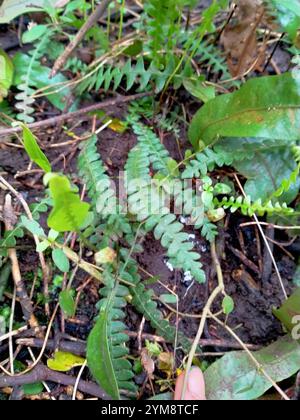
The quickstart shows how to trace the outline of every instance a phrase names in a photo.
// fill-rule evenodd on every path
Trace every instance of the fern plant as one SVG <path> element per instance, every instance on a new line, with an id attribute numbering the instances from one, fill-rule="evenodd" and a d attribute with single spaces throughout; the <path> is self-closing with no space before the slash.
<path id="1" fill-rule="evenodd" d="M 169 342 L 174 343 L 177 337 L 179 347 L 188 352 L 191 344 L 189 340 L 165 319 L 154 300 L 153 291 L 146 289 L 138 272 L 138 266 L 131 254 L 140 250 L 135 244 L 136 234 L 134 223 L 130 223 L 125 215 L 114 215 L 108 216 L 97 203 L 102 198 L 102 190 L 97 186 L 108 179 L 96 147 L 97 136 L 92 136 L 90 140 L 86 143 L 81 151 L 78 163 L 80 175 L 85 183 L 92 203 L 92 209 L 95 215 L 93 227 L 89 232 L 93 237 L 93 241 L 97 248 L 104 246 L 102 238 L 97 240 L 93 229 L 98 228 L 104 236 L 111 219 L 123 221 L 118 225 L 114 224 L 114 228 L 118 233 L 117 238 L 124 235 L 123 244 L 119 249 L 119 258 L 117 272 L 113 273 L 112 267 L 107 267 L 103 275 L 104 287 L 100 289 L 101 300 L 99 304 L 100 308 L 100 314 L 88 341 L 88 356 L 89 365 L 93 374 L 103 388 L 113 397 L 119 398 L 124 390 L 131 393 L 135 392 L 135 387 L 131 380 L 132 376 L 131 365 L 127 359 L 128 352 L 125 345 L 129 338 L 124 332 L 127 328 L 122 322 L 127 297 L 132 296 L 131 303 L 151 324 L 153 328 Z M 132 285 L 128 288 L 118 284 L 117 277 Z M 140 157 L 136 163 L 140 166 L 136 174 L 140 173 L 143 162 Z M 96 225 L 102 221 L 99 227 Z M 84 236 L 90 236 L 86 232 Z"/>
<path id="2" fill-rule="evenodd" d="M 102 298 L 99 303 L 99 307 L 100 313 L 97 321 L 89 336 L 87 347 L 87 358 L 90 370 L 101 386 L 108 394 L 116 400 L 120 399 L 121 391 L 129 391 L 134 394 L 136 391 L 136 387 L 132 381 L 134 375 L 131 364 L 126 357 L 129 353 L 126 344 L 130 338 L 123 332 L 127 329 L 123 322 L 125 315 L 123 308 L 127 305 L 125 297 L 129 295 L 129 291 L 127 287 L 120 285 L 115 279 L 110 267 L 107 268 L 103 277 L 106 284 L 100 291 Z"/>
<path id="3" fill-rule="evenodd" d="M 33 73 L 38 71 L 40 64 L 40 60 L 44 54 L 50 41 L 51 34 L 48 33 L 41 38 L 41 39 L 36 45 L 34 49 L 28 52 L 30 58 L 27 67 L 19 70 L 23 74 L 20 76 L 21 82 L 17 87 L 20 92 L 15 97 L 18 102 L 16 103 L 15 107 L 20 111 L 17 115 L 17 119 L 26 123 L 30 123 L 34 121 L 32 115 L 34 111 L 33 105 L 35 101 L 33 97 L 32 97 L 35 91 L 36 84 L 33 80 Z"/>

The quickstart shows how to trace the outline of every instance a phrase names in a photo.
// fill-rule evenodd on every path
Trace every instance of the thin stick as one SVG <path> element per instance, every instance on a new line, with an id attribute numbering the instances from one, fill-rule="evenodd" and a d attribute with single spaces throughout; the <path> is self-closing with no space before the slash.
<path id="1" fill-rule="evenodd" d="M 58 349 L 62 351 L 69 352 L 81 356 L 86 356 L 86 342 L 78 341 L 69 341 L 63 340 L 58 343 L 55 340 L 51 339 L 47 341 L 46 349 L 54 351 Z M 219 347 L 219 348 L 239 350 L 242 348 L 239 344 L 230 340 L 206 339 L 201 339 L 199 343 L 200 347 Z M 18 338 L 15 344 L 30 347 L 40 348 L 44 345 L 44 340 L 36 338 Z M 167 341 L 162 337 L 147 333 L 142 333 L 142 340 L 147 340 L 156 342 L 160 343 L 164 343 Z M 255 351 L 261 349 L 261 346 L 250 344 L 245 344 L 248 349 Z M 128 336 L 133 338 L 137 338 L 138 332 L 134 331 L 130 331 L 126 330 L 125 332 Z"/>
<path id="2" fill-rule="evenodd" d="M 62 122 L 73 119 L 78 118 L 83 120 L 87 118 L 86 114 L 96 111 L 103 108 L 112 107 L 121 104 L 134 101 L 144 97 L 150 96 L 154 93 L 150 92 L 146 92 L 128 96 L 117 96 L 116 98 L 103 101 L 81 109 L 76 111 L 60 115 L 44 120 L 29 124 L 28 123 L 28 127 L 32 130 L 53 126 Z M 16 127 L 0 130 L 0 137 L 14 134 L 22 132 L 22 127 L 18 126 L 20 127 Z"/>
<path id="3" fill-rule="evenodd" d="M 0 369 L 7 375 L 11 377 L 16 378 L 24 375 L 34 369 L 40 362 L 46 349 L 51 330 L 57 311 L 59 307 L 59 303 L 58 303 L 55 308 L 49 323 L 47 329 L 42 348 L 35 362 L 23 371 L 15 375 L 12 375 L 5 369 L 0 364 Z M 2 378 L 0 376 L 0 384 Z"/>
<path id="4" fill-rule="evenodd" d="M 23 385 L 28 384 L 32 384 L 37 382 L 48 381 L 67 386 L 75 386 L 76 378 L 70 376 L 59 372 L 53 371 L 41 364 L 39 364 L 29 373 L 25 375 L 21 376 L 0 376 L 0 388 Z M 100 388 L 97 383 L 89 382 L 81 380 L 78 385 L 78 389 L 82 392 L 95 396 L 104 400 L 111 400 L 111 397 L 108 396 L 105 391 Z"/>
<path id="5" fill-rule="evenodd" d="M 15 248 L 8 248 L 8 255 L 11 261 L 12 267 L 12 275 L 16 289 L 16 293 L 20 300 L 21 305 L 24 318 L 29 324 L 31 328 L 38 328 L 39 324 L 33 313 L 34 312 L 32 304 L 27 293 L 27 291 L 22 278 L 18 260 L 16 250 Z M 12 231 L 14 227 L 15 223 L 15 216 L 12 207 L 12 203 L 11 196 L 7 193 L 5 200 L 3 215 L 6 231 Z M 1 180 L 2 184 L 4 182 Z"/>
<path id="6" fill-rule="evenodd" d="M 61 55 L 56 61 L 50 74 L 50 78 L 54 77 L 57 73 L 64 65 L 69 57 L 78 45 L 83 39 L 85 35 L 104 14 L 107 8 L 112 0 L 102 0 L 95 10 L 90 16 L 86 22 L 81 28 L 73 40 L 69 44 Z"/>
<path id="7" fill-rule="evenodd" d="M 76 396 L 80 380 L 84 370 L 87 365 L 87 361 L 86 359 L 82 366 L 79 372 L 75 382 L 73 391 L 72 400 L 76 400 Z"/>
<path id="8" fill-rule="evenodd" d="M 56 398 L 55 397 L 51 395 L 51 390 L 48 385 L 45 381 L 42 381 L 43 385 L 48 393 L 49 393 L 51 400 L 56 400 Z M 36 360 L 34 355 L 33 352 L 30 347 L 27 347 L 27 349 L 33 361 L 35 362 Z"/>
<path id="9" fill-rule="evenodd" d="M 211 246 L 211 251 L 217 275 L 218 281 L 218 285 L 212 293 L 207 302 L 203 311 L 202 317 L 199 326 L 198 331 L 190 351 L 187 363 L 185 376 L 184 383 L 182 391 L 181 400 L 184 400 L 187 388 L 188 380 L 189 373 L 192 366 L 193 360 L 195 355 L 197 351 L 197 347 L 199 343 L 202 336 L 207 318 L 210 312 L 210 309 L 213 303 L 220 293 L 225 293 L 225 288 L 224 284 L 222 271 L 216 250 L 216 246 L 215 241 L 212 241 Z"/>
<path id="10" fill-rule="evenodd" d="M 6 186 L 14 195 L 20 202 L 27 216 L 30 220 L 33 220 L 33 217 L 29 207 L 27 203 L 21 194 L 13 188 L 9 182 L 5 180 L 1 175 L 0 177 L 0 182 Z M 48 286 L 49 280 L 49 274 L 44 255 L 42 252 L 38 252 L 38 254 L 43 274 L 43 278 L 44 294 L 46 299 L 48 298 L 49 294 Z M 34 240 L 36 245 L 36 247 L 38 247 L 40 243 L 39 239 L 37 235 L 33 235 Z M 45 304 L 45 307 L 46 313 L 49 317 L 49 304 Z M 11 210 L 9 211 L 12 211 L 12 207 Z"/>
<path id="11" fill-rule="evenodd" d="M 9 335 L 10 333 L 9 340 L 9 351 L 10 365 L 10 369 L 12 376 L 14 373 L 14 356 L 13 343 L 12 336 L 14 317 L 15 312 L 16 294 L 16 286 L 14 286 L 13 298 L 12 301 L 11 308 L 11 312 L 9 322 Z"/>
<path id="12" fill-rule="evenodd" d="M 0 337 L 0 342 L 4 341 L 10 338 L 11 337 L 17 336 L 18 335 L 22 332 L 27 330 L 28 329 L 27 325 L 25 326 L 24 326 L 18 329 L 19 330 L 12 331 L 8 333 L 1 336 Z"/>
<path id="13" fill-rule="evenodd" d="M 289 226 L 277 225 L 270 223 L 264 222 L 260 222 L 258 223 L 262 226 L 269 226 L 275 228 L 273 229 L 282 230 L 300 230 L 300 226 Z M 257 225 L 257 223 L 255 222 L 248 222 L 240 224 L 240 227 L 247 227 L 255 225 Z"/>

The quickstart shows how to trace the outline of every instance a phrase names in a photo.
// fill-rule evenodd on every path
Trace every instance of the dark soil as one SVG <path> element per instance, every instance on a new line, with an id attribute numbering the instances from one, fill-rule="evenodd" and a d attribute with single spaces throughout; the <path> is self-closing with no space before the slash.
<path id="1" fill-rule="evenodd" d="M 282 299 L 282 292 L 275 272 L 262 284 L 261 276 L 244 266 L 241 260 L 232 253 L 230 246 L 241 251 L 239 239 L 243 231 L 244 250 L 248 258 L 256 264 L 263 256 L 258 254 L 257 237 L 254 226 L 244 229 L 239 228 L 240 222 L 249 221 L 232 215 L 226 228 L 220 225 L 220 234 L 218 238 L 223 273 L 227 292 L 235 301 L 235 309 L 229 319 L 229 326 L 237 331 L 242 341 L 253 344 L 264 345 L 275 339 L 283 333 L 281 325 L 272 314 L 272 308 L 280 306 Z M 136 257 L 141 267 L 152 275 L 158 276 L 163 284 L 177 293 L 179 300 L 179 312 L 187 314 L 200 314 L 210 293 L 216 284 L 215 273 L 212 267 L 209 245 L 192 227 L 186 229 L 192 235 L 196 235 L 192 239 L 201 257 L 207 277 L 206 285 L 201 285 L 196 282 L 184 282 L 184 274 L 179 270 L 171 271 L 166 264 L 167 260 L 163 249 L 150 233 L 144 240 L 144 252 Z M 136 142 L 135 136 L 129 132 L 121 135 L 108 129 L 99 135 L 98 149 L 111 177 L 115 177 L 124 167 L 128 153 Z M 96 314 L 95 304 L 98 299 L 96 284 L 92 284 L 82 296 L 78 310 L 78 323 L 66 322 L 66 332 L 79 338 L 85 339 L 92 326 L 92 322 Z M 0 169 L 12 180 L 17 171 L 27 170 L 28 160 L 23 150 L 2 146 L 0 157 Z M 295 268 L 295 262 L 281 251 L 275 247 L 278 266 L 288 292 L 292 287 L 291 281 Z M 68 148 L 47 150 L 48 156 L 53 160 L 63 153 L 66 157 L 57 164 L 55 169 L 76 175 L 76 154 L 70 159 Z M 38 196 L 36 181 L 25 177 L 12 181 L 16 188 L 23 193 L 27 200 L 32 201 Z M 179 329 L 192 339 L 197 331 L 199 320 L 189 317 L 179 317 Z M 37 263 L 35 251 L 20 254 L 23 273 L 34 271 Z M 229 338 L 225 330 L 209 322 L 205 331 L 206 338 Z M 163 141 L 173 157 L 178 159 L 184 151 L 180 150 L 174 137 L 168 134 Z M 129 328 L 136 332 L 141 318 L 129 310 L 128 323 Z M 121 118 L 125 115 L 126 109 L 120 107 L 107 112 L 112 115 Z M 159 284 L 154 284 L 156 294 L 166 293 L 166 289 Z M 75 285 L 79 285 L 85 280 L 84 274 L 79 272 Z M 186 131 L 182 129 L 181 146 L 187 144 L 183 136 Z M 261 254 L 263 254 L 264 244 L 260 239 Z M 177 315 L 173 314 L 170 319 L 175 323 Z M 46 149 L 49 140 L 44 141 Z M 63 136 L 59 136 L 60 141 L 64 141 Z M 51 138 L 49 131 L 47 138 Z"/>

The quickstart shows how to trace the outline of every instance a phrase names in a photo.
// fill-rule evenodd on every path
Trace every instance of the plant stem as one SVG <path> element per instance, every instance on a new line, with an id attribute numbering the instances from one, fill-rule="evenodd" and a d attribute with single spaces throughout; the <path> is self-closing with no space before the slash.
<path id="1" fill-rule="evenodd" d="M 215 266 L 216 271 L 218 280 L 218 285 L 209 298 L 205 306 L 199 326 L 198 331 L 190 351 L 187 363 L 185 377 L 184 382 L 181 399 L 184 400 L 187 388 L 189 373 L 191 369 L 194 357 L 197 351 L 197 347 L 199 343 L 202 336 L 207 318 L 210 312 L 210 308 L 215 300 L 221 293 L 225 294 L 225 288 L 224 284 L 222 271 L 216 250 L 216 245 L 214 240 L 211 244 L 211 251 L 213 262 Z"/>

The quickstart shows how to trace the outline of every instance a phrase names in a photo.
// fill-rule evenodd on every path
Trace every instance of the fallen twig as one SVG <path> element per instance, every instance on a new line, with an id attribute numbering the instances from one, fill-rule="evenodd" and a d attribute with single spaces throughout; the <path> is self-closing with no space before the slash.
<path id="1" fill-rule="evenodd" d="M 198 346 L 205 327 L 206 320 L 210 312 L 211 307 L 216 298 L 222 293 L 225 294 L 225 288 L 224 284 L 222 271 L 216 250 L 216 245 L 214 240 L 211 244 L 211 249 L 212 257 L 215 267 L 217 275 L 218 281 L 218 285 L 212 293 L 209 298 L 204 308 L 202 316 L 197 333 L 191 348 L 188 359 L 183 387 L 182 392 L 181 399 L 184 400 L 187 388 L 189 373 L 192 366 L 193 360 L 195 355 L 197 351 L 197 346 Z"/>
<path id="2" fill-rule="evenodd" d="M 25 319 L 29 324 L 31 328 L 38 328 L 39 326 L 38 322 L 34 314 L 33 306 L 31 301 L 29 297 L 24 283 L 22 279 L 21 273 L 18 260 L 17 255 L 15 248 L 9 248 L 8 253 L 12 266 L 12 275 L 16 288 L 16 293 L 19 298 L 22 309 L 23 315 Z M 8 193 L 5 198 L 5 202 L 3 212 L 3 217 L 6 231 L 12 231 L 16 222 L 16 218 L 12 206 L 11 197 Z"/>
<path id="3" fill-rule="evenodd" d="M 39 121 L 34 123 L 28 124 L 28 127 L 32 130 L 43 128 L 56 125 L 59 123 L 76 118 L 86 119 L 86 114 L 96 111 L 103 108 L 112 107 L 120 104 L 134 101 L 144 97 L 149 96 L 153 94 L 152 92 L 146 92 L 128 96 L 120 96 L 120 95 L 115 98 L 106 100 L 81 109 L 79 110 L 64 114 L 49 118 L 49 119 Z M 15 127 L 11 128 L 0 130 L 0 137 L 6 136 L 22 132 L 22 127 Z"/>
<path id="4" fill-rule="evenodd" d="M 67 60 L 74 50 L 83 39 L 85 35 L 103 15 L 108 7 L 112 0 L 102 0 L 100 4 L 96 8 L 95 10 L 90 16 L 84 25 L 83 25 L 74 38 L 65 49 L 61 55 L 55 62 L 52 70 L 50 74 L 50 78 L 54 77 L 57 73 L 63 67 Z"/>
<path id="5" fill-rule="evenodd" d="M 72 341 L 62 340 L 57 342 L 56 340 L 48 339 L 46 347 L 47 349 L 52 351 L 59 350 L 72 353 L 81 356 L 86 356 L 86 343 L 81 341 Z M 228 349 L 239 350 L 243 348 L 237 343 L 229 340 L 207 339 L 201 339 L 199 343 L 200 347 L 218 347 Z M 18 338 L 15 344 L 22 345 L 29 347 L 41 348 L 44 344 L 44 340 L 36 338 Z M 167 341 L 162 337 L 146 333 L 142 333 L 142 339 L 144 340 L 155 341 L 159 343 L 164 343 Z M 248 349 L 253 351 L 261 349 L 261 346 L 254 345 L 250 344 L 245 344 Z M 129 337 L 136 338 L 138 334 L 137 332 L 129 331 L 124 331 Z"/>
<path id="6" fill-rule="evenodd" d="M 0 388 L 9 387 L 13 387 L 27 384 L 31 384 L 39 382 L 48 381 L 67 386 L 75 386 L 76 378 L 67 375 L 59 372 L 53 371 L 49 369 L 42 364 L 38 364 L 31 372 L 21 376 L 0 376 Z M 78 390 L 87 394 L 100 398 L 104 400 L 110 400 L 111 398 L 95 383 L 80 380 L 78 383 Z"/>
<path id="7" fill-rule="evenodd" d="M 237 249 L 229 245 L 228 247 L 234 255 L 238 257 L 242 262 L 242 263 L 256 273 L 256 274 L 261 275 L 259 268 L 240 251 Z"/>
<path id="8" fill-rule="evenodd" d="M 9 182 L 5 180 L 1 175 L 0 177 L 0 182 L 5 185 L 19 201 L 21 204 L 27 216 L 30 220 L 34 220 L 30 209 L 27 203 L 21 194 L 12 187 Z M 49 295 L 49 289 L 48 291 L 49 283 L 49 271 L 45 259 L 43 252 L 38 252 L 39 260 L 40 260 L 41 268 L 43 275 L 44 296 L 47 302 Z M 37 235 L 33 235 L 34 240 L 37 248 L 40 242 Z M 48 302 L 45 305 L 45 311 L 48 317 L 50 313 Z"/>
<path id="9" fill-rule="evenodd" d="M 0 342 L 4 341 L 10 338 L 11 337 L 13 337 L 19 335 L 20 333 L 25 331 L 29 329 L 28 328 L 27 326 L 22 326 L 24 327 L 21 327 L 17 330 L 11 332 L 3 335 L 1 336 L 0 337 Z"/>

